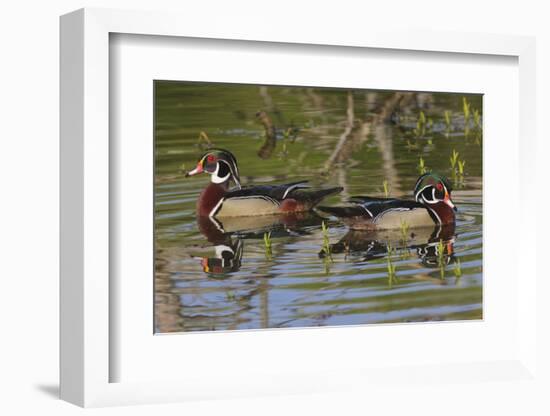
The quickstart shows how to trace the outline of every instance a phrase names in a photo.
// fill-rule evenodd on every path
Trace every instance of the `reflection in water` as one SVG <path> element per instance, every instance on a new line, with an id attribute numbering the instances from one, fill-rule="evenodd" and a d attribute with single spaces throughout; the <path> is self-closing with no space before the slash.
<path id="1" fill-rule="evenodd" d="M 360 230 L 351 230 L 336 243 L 329 246 L 332 254 L 343 254 L 365 261 L 384 258 L 388 255 L 389 248 L 408 253 L 414 251 L 425 267 L 440 267 L 442 260 L 446 266 L 452 263 L 454 258 L 454 244 L 457 238 L 455 234 L 455 224 L 443 226 L 437 225 L 433 227 L 423 227 L 411 229 L 405 237 L 399 230 L 366 231 Z M 326 252 L 320 251 L 319 256 L 324 257 Z M 442 247 L 444 252 L 439 253 Z"/>
<path id="2" fill-rule="evenodd" d="M 210 257 L 194 257 L 201 262 L 204 272 L 216 277 L 227 277 L 220 275 L 240 270 L 243 255 L 244 239 L 248 238 L 257 239 L 267 232 L 274 236 L 290 235 L 297 236 L 308 234 L 305 227 L 318 225 L 322 222 L 322 218 L 312 212 L 300 212 L 281 215 L 267 215 L 252 217 L 228 217 L 221 219 L 210 217 L 198 217 L 197 224 L 200 231 L 212 245 L 214 249 L 214 255 Z"/>

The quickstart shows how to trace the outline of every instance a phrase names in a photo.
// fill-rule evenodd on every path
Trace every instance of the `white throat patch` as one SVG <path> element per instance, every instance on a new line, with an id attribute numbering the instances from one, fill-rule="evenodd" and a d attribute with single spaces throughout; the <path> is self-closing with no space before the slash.
<path id="1" fill-rule="evenodd" d="M 211 175 L 211 182 L 218 184 L 223 183 L 230 179 L 232 173 L 228 173 L 225 177 L 221 177 L 218 175 L 220 164 L 223 161 L 218 161 L 215 172 L 214 171 Z"/>

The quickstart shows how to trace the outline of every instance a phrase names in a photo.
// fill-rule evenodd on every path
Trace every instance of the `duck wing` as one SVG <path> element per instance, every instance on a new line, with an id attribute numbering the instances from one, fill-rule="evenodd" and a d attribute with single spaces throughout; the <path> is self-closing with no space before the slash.
<path id="1" fill-rule="evenodd" d="M 392 198 L 384 198 L 362 197 L 353 197 L 350 202 L 363 208 L 369 214 L 374 221 L 379 217 L 391 211 L 408 211 L 419 208 L 424 208 L 423 205 L 415 201 L 409 200 L 404 200 Z"/>
<path id="2" fill-rule="evenodd" d="M 309 188 L 307 184 L 308 181 L 299 181 L 290 183 L 278 185 L 259 185 L 244 187 L 243 188 L 230 191 L 224 196 L 226 200 L 234 198 L 244 199 L 245 198 L 261 198 L 270 199 L 279 202 L 289 196 L 298 189 Z"/>
<path id="3" fill-rule="evenodd" d="M 403 200 L 392 198 L 381 198 L 362 196 L 357 196 L 350 199 L 351 206 L 339 207 L 318 207 L 319 210 L 341 218 L 352 217 L 364 217 L 373 221 L 385 214 L 392 211 L 410 211 L 419 208 L 424 208 L 421 204 L 415 201 L 407 200 Z"/>
<path id="4" fill-rule="evenodd" d="M 329 195 L 340 192 L 344 188 L 336 187 L 316 190 L 312 189 L 307 185 L 307 181 L 301 181 L 278 185 L 262 185 L 245 187 L 240 189 L 233 190 L 226 193 L 217 210 L 215 210 L 213 216 L 231 216 L 264 215 L 276 214 L 282 212 L 293 212 L 308 211 L 324 198 Z"/>

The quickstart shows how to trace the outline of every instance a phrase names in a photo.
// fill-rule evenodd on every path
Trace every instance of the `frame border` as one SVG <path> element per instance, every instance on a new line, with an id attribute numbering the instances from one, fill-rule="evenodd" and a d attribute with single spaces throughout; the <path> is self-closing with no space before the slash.
<path id="1" fill-rule="evenodd" d="M 206 28 L 194 16 L 160 12 L 93 9 L 79 9 L 60 18 L 60 335 L 60 398 L 83 407 L 205 399 L 208 395 L 187 388 L 194 382 L 140 383 L 109 383 L 109 266 L 109 34 L 113 33 L 289 43 L 452 53 L 465 53 L 512 56 L 518 58 L 520 91 L 519 98 L 519 134 L 523 144 L 518 150 L 521 167 L 534 167 L 536 160 L 536 47 L 535 37 L 470 33 L 439 32 L 390 28 L 386 31 L 361 28 L 329 35 L 319 27 L 306 31 L 281 31 L 275 23 L 263 22 L 261 26 L 244 27 L 236 31 L 231 22 Z M 537 273 L 521 276 L 526 282 L 518 288 L 518 301 L 520 340 L 518 361 L 502 362 L 516 374 L 536 376 L 537 323 L 536 290 Z M 535 205 L 536 183 L 527 180 L 528 170 L 520 169 L 521 190 L 520 237 L 518 244 L 525 247 L 537 237 L 536 216 L 527 208 Z M 298 384 L 289 387 L 298 393 L 333 389 L 337 382 L 312 387 L 303 391 Z M 518 253 L 520 264 L 533 263 L 533 253 L 522 250 Z M 487 368 L 489 363 L 481 363 L 482 368 Z"/>

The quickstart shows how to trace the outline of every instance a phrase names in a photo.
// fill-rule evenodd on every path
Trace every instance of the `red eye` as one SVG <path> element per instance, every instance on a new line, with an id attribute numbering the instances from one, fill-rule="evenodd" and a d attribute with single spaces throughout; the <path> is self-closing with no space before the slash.
<path id="1" fill-rule="evenodd" d="M 207 161 L 211 163 L 215 161 L 216 159 L 217 158 L 213 155 L 211 154 L 207 156 Z"/>
<path id="2" fill-rule="evenodd" d="M 443 185 L 441 183 L 437 183 L 436 187 L 439 191 L 443 190 Z"/>

